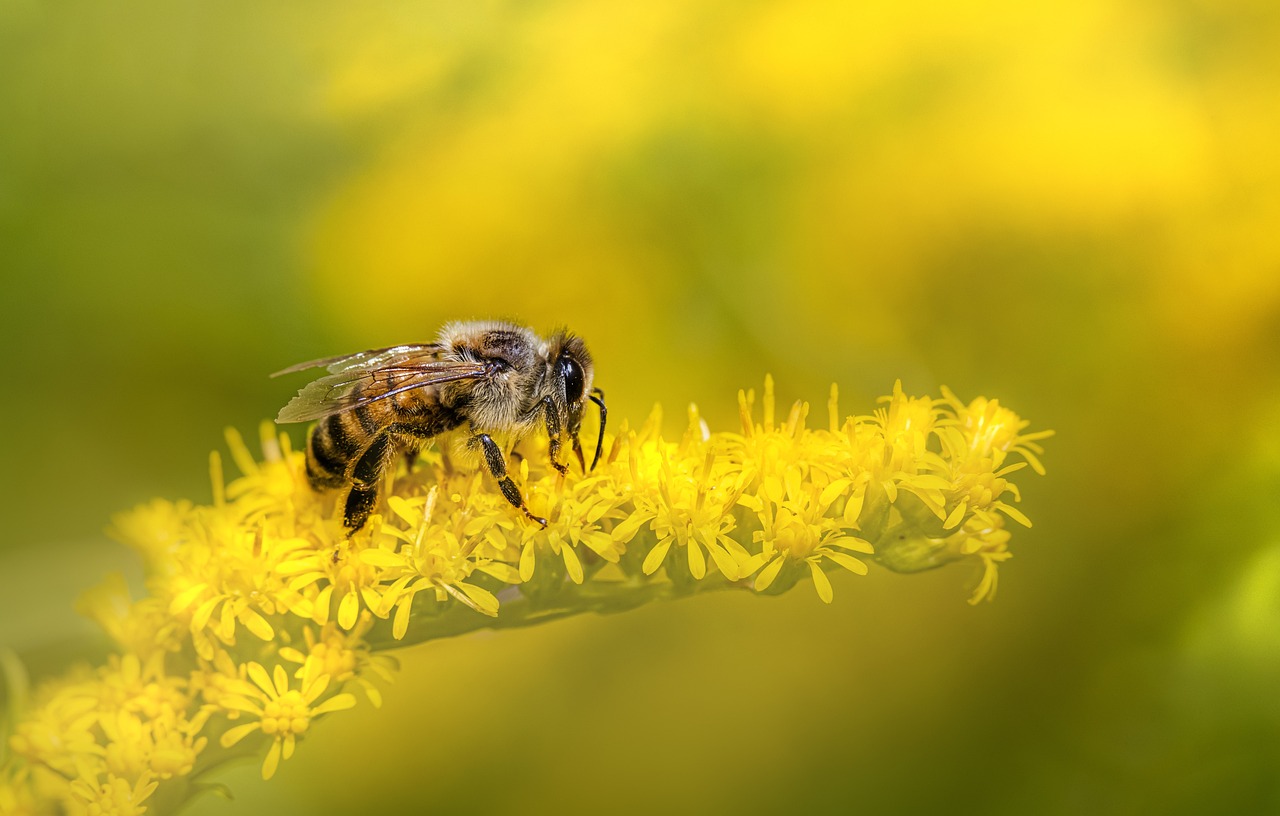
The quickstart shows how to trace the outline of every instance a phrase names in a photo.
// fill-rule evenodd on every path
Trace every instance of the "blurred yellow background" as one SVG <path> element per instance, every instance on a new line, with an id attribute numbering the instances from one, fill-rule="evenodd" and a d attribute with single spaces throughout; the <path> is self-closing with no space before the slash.
<path id="1" fill-rule="evenodd" d="M 0 636 L 39 672 L 63 665 L 68 644 L 93 628 L 72 611 L 76 596 L 114 569 L 141 583 L 136 562 L 102 533 L 113 513 L 156 496 L 208 501 L 207 456 L 229 424 L 252 434 L 298 387 L 265 375 L 302 359 L 427 338 L 447 319 L 508 316 L 545 331 L 566 324 L 588 339 L 614 416 L 639 419 L 661 401 L 673 435 L 690 400 L 720 429 L 736 424 L 735 392 L 774 373 L 781 398 L 822 402 L 836 380 L 846 412 L 867 413 L 900 376 L 908 393 L 987 394 L 1059 435 L 1047 443 L 1048 477 L 1021 479 L 1032 530 L 1017 530 L 994 604 L 967 607 L 977 567 L 914 575 L 837 576 L 833 607 L 800 590 L 780 598 L 720 597 L 413 647 L 383 709 L 364 708 L 323 721 L 270 784 L 251 762 L 224 776 L 237 802 L 205 798 L 190 813 L 348 813 L 361 806 L 457 813 L 830 811 L 1006 814 L 1280 812 L 1280 34 L 1280 6 L 1269 0 L 1041 4 L 913 2 L 245 2 L 9 0 L 0 6 L 0 257 L 4 372 Z"/>

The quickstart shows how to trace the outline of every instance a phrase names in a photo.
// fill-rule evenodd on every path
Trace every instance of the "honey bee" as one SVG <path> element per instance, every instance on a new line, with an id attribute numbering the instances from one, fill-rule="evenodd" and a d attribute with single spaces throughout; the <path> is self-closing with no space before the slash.
<path id="1" fill-rule="evenodd" d="M 599 462 L 607 412 L 602 389 L 593 387 L 593 361 L 582 339 L 562 330 L 545 340 L 523 326 L 501 321 L 477 321 L 446 324 L 433 343 L 402 345 L 302 363 L 275 373 L 273 377 L 314 368 L 325 368 L 328 373 L 305 386 L 279 413 L 276 423 L 316 421 L 307 438 L 305 471 L 314 489 L 345 489 L 344 524 L 351 534 L 361 528 L 376 505 L 383 474 L 400 453 L 409 453 L 445 434 L 455 435 L 463 452 L 479 453 L 507 501 L 545 529 L 548 520 L 532 514 L 508 471 L 502 448 L 494 436 L 513 442 L 544 426 L 548 435 L 551 464 L 563 475 L 568 466 L 559 460 L 566 437 L 583 468 L 587 470 L 579 435 L 587 398 L 600 408 L 599 436 L 590 470 Z"/>

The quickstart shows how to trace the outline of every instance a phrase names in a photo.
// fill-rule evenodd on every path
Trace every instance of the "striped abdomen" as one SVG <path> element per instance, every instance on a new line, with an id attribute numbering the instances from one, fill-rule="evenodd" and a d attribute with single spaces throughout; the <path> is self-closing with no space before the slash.
<path id="1" fill-rule="evenodd" d="M 306 472 L 312 487 L 317 489 L 341 487 L 350 481 L 350 470 L 378 434 L 379 428 L 369 415 L 368 405 L 322 418 L 309 432 L 306 450 Z"/>
<path id="2" fill-rule="evenodd" d="M 375 485 L 385 466 L 397 451 L 413 440 L 426 440 L 459 426 L 465 418 L 455 405 L 446 405 L 435 388 L 419 388 L 321 418 L 309 433 L 306 451 L 306 470 L 311 485 L 317 489 L 342 487 L 348 484 Z"/>

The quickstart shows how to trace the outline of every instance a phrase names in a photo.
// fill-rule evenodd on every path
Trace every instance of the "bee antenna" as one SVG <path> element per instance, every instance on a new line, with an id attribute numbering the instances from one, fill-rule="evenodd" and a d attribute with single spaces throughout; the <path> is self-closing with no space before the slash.
<path id="1" fill-rule="evenodd" d="M 598 435 L 597 447 L 591 465 L 591 470 L 594 470 L 599 460 L 603 444 L 607 415 L 607 409 L 604 400 L 604 393 L 602 389 L 598 388 L 593 388 L 589 399 L 593 402 L 598 405 L 600 413 L 600 425 Z"/>

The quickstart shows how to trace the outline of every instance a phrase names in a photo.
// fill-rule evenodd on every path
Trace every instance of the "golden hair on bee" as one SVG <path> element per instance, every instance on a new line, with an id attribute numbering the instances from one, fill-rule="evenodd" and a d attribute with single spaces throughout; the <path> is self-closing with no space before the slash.
<path id="1" fill-rule="evenodd" d="M 502 449 L 494 437 L 515 440 L 545 427 L 548 436 L 551 464 L 563 474 L 568 468 L 560 459 L 566 439 L 586 471 L 579 435 L 587 401 L 595 402 L 600 412 L 599 435 L 590 468 L 594 469 L 599 459 L 607 414 L 603 391 L 594 386 L 594 363 L 582 339 L 561 329 L 545 340 L 523 325 L 499 321 L 467 321 L 444 325 L 433 343 L 403 345 L 307 362 L 273 374 L 277 376 L 320 367 L 329 373 L 309 383 L 278 413 L 277 423 L 316 421 L 306 444 L 306 473 L 314 489 L 345 489 L 344 524 L 350 532 L 360 529 L 376 505 L 382 476 L 398 455 L 447 434 L 460 436 L 462 448 L 478 454 L 510 503 L 545 528 L 547 520 L 532 514 L 509 475 Z"/>

